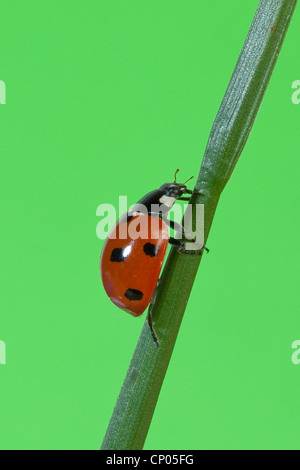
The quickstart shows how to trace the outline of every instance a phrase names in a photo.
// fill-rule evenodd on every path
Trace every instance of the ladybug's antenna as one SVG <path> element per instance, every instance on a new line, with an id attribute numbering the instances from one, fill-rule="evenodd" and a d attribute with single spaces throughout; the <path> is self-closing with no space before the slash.
<path id="1" fill-rule="evenodd" d="M 191 176 L 188 180 L 183 183 L 184 185 L 189 181 L 195 177 L 193 176 Z"/>
<path id="2" fill-rule="evenodd" d="M 176 176 L 179 171 L 179 170 L 178 168 L 175 172 L 174 177 L 174 183 L 176 183 Z"/>

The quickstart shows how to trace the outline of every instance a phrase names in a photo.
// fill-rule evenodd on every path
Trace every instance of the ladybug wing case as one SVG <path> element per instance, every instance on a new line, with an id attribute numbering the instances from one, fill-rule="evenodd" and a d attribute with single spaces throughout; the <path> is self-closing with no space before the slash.
<path id="1" fill-rule="evenodd" d="M 114 304 L 136 317 L 141 315 L 146 309 L 150 302 L 158 281 L 159 276 L 164 259 L 167 250 L 169 238 L 167 225 L 159 218 L 144 214 L 123 218 L 116 224 L 105 243 L 102 253 L 101 260 L 101 274 L 104 287 L 108 296 Z M 132 234 L 138 234 L 139 238 L 133 239 Z"/>

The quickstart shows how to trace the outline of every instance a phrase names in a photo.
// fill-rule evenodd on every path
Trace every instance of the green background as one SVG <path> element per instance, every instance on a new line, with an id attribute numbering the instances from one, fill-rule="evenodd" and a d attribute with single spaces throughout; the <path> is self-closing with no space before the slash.
<path id="1" fill-rule="evenodd" d="M 7 365 L 0 365 L 0 449 L 99 449 L 145 317 L 136 319 L 116 308 L 106 296 L 99 277 L 99 259 L 103 242 L 96 237 L 96 207 L 103 202 L 117 205 L 119 195 L 128 195 L 129 204 L 173 177 L 177 167 L 183 180 L 198 171 L 211 127 L 259 1 L 188 0 L 27 1 L 1 2 L 0 55 L 0 79 L 7 83 L 7 104 L 0 107 L 1 277 L 0 316 L 0 340 L 6 341 Z M 299 79 L 299 39 L 300 15 L 297 9 L 250 139 L 220 202 L 208 242 L 210 251 L 201 264 L 144 449 L 300 449 L 297 427 L 300 417 L 299 403 L 300 367 L 291 364 L 292 342 L 300 338 L 299 304 L 298 193 L 299 184 L 300 106 L 291 104 L 292 82 Z"/>

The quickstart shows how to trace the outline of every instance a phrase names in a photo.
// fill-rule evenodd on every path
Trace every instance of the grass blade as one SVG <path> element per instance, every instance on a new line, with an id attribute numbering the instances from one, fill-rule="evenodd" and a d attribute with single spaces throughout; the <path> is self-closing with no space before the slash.
<path id="1" fill-rule="evenodd" d="M 205 205 L 205 242 L 208 236 L 219 198 L 231 175 L 250 133 L 278 56 L 296 4 L 298 0 L 261 0 L 232 77 L 211 131 L 195 189 L 202 194 L 193 197 L 192 204 L 201 203 Z M 142 449 L 150 424 L 157 400 L 171 356 L 182 319 L 201 259 L 202 253 L 195 256 L 180 253 L 175 249 L 171 249 L 162 277 L 158 294 L 153 311 L 154 326 L 160 341 L 160 348 L 155 347 L 146 320 L 102 445 L 102 449 L 117 450 Z"/>

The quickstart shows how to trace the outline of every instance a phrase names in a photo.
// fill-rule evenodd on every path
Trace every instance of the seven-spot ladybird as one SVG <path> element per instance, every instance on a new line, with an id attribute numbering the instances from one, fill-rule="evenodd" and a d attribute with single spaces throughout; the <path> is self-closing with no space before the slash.
<path id="1" fill-rule="evenodd" d="M 168 243 L 182 247 L 184 242 L 169 236 L 167 225 L 184 233 L 183 226 L 167 219 L 166 214 L 170 211 L 176 200 L 189 200 L 191 197 L 182 197 L 185 193 L 191 195 L 192 191 L 187 189 L 186 183 L 180 184 L 176 182 L 177 169 L 174 183 L 167 183 L 143 197 L 137 204 L 130 209 L 128 213 L 121 217 L 109 235 L 103 247 L 100 264 L 102 280 L 106 293 L 114 304 L 136 317 L 140 316 L 146 309 L 150 302 L 155 290 L 167 249 Z M 154 340 L 158 344 L 152 325 L 151 318 L 149 318 L 149 324 Z M 130 233 L 138 233 L 138 238 L 133 239 Z"/>

